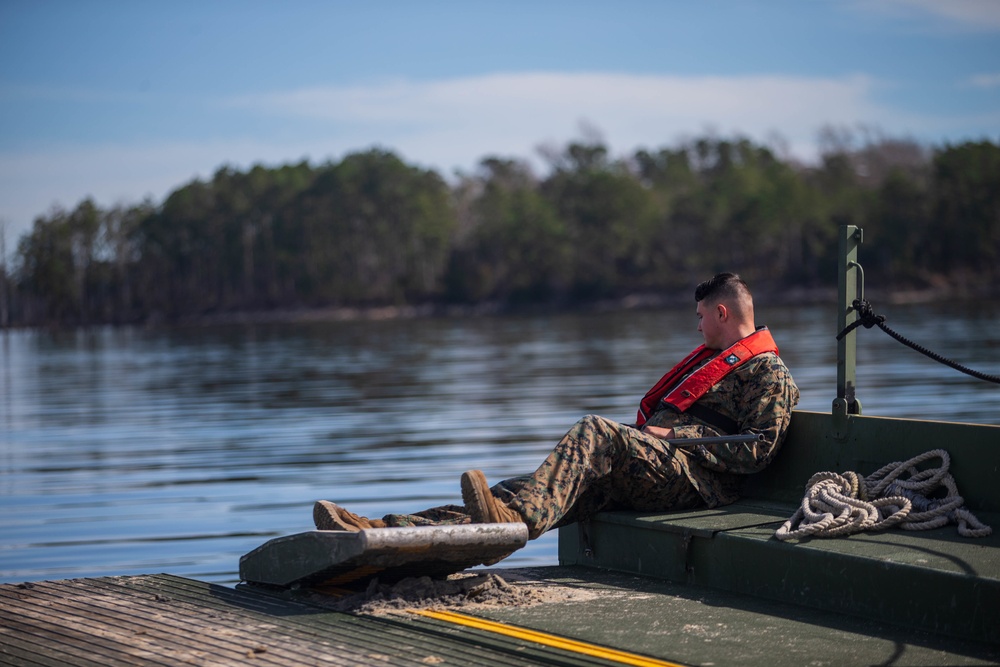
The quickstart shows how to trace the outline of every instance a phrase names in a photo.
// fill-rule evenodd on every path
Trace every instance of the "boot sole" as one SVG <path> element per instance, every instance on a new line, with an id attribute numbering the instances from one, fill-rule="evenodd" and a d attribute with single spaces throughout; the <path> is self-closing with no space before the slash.
<path id="1" fill-rule="evenodd" d="M 342 531 L 351 532 L 358 532 L 359 528 L 348 523 L 342 520 L 339 515 L 339 509 L 337 505 L 328 501 L 318 501 L 314 504 L 313 513 L 314 524 L 318 530 Z"/>
<path id="2" fill-rule="evenodd" d="M 494 506 L 494 501 L 484 474 L 478 470 L 472 470 L 461 474 L 461 486 L 463 501 L 472 518 L 473 522 L 480 523 L 497 523 L 498 519 Z"/>

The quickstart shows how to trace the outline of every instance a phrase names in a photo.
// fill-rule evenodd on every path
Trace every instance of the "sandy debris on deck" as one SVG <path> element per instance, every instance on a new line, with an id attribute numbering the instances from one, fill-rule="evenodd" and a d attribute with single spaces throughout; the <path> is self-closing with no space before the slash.
<path id="1" fill-rule="evenodd" d="M 334 610 L 368 614 L 381 614 L 429 608 L 442 609 L 462 608 L 469 610 L 479 607 L 500 606 L 532 606 L 546 603 L 590 600 L 598 594 L 595 590 L 569 586 L 520 576 L 512 573 L 503 577 L 494 572 L 462 572 L 443 579 L 435 579 L 426 576 L 406 578 L 392 585 L 382 584 L 374 578 L 364 592 L 333 597 L 329 593 L 316 590 L 306 594 L 310 601 Z"/>

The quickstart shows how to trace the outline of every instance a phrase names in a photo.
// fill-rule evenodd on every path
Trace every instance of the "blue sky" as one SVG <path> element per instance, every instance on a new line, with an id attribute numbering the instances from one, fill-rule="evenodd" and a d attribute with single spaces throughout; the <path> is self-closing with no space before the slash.
<path id="1" fill-rule="evenodd" d="M 617 157 L 640 147 L 655 149 L 707 134 L 748 136 L 801 160 L 815 159 L 820 128 L 833 125 L 937 144 L 1000 138 L 1000 0 L 776 0 L 475 2 L 468 0 L 357 2 L 171 0 L 167 2 L 0 0 L 0 215 L 9 252 L 34 219 L 56 205 L 71 208 L 88 195 L 104 206 L 161 198 L 193 178 L 208 178 L 220 166 L 280 165 L 305 159 L 316 164 L 377 145 L 393 150 L 410 163 L 437 169 L 445 177 L 472 170 L 488 154 L 529 159 L 541 165 L 538 148 L 598 136 Z"/>

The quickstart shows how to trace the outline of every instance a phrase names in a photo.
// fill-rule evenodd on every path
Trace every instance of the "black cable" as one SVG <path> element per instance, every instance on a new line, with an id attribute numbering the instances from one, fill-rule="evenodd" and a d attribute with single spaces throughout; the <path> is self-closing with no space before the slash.
<path id="1" fill-rule="evenodd" d="M 858 313 L 858 319 L 849 325 L 837 335 L 837 340 L 840 340 L 849 333 L 861 325 L 867 328 L 878 327 L 897 341 L 930 358 L 961 372 L 979 379 L 1000 384 L 1000 376 L 989 375 L 969 368 L 923 347 L 909 340 L 893 330 L 885 324 L 885 317 L 875 314 L 870 303 L 865 300 L 855 300 L 852 305 Z"/>

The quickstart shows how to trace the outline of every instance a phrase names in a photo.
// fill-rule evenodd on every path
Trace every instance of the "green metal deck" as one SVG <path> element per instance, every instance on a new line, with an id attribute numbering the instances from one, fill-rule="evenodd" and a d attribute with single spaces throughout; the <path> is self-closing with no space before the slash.
<path id="1" fill-rule="evenodd" d="M 590 556 L 577 547 L 574 526 L 561 535 L 561 562 L 644 575 L 866 618 L 887 621 L 911 628 L 1000 644 L 1000 540 L 996 535 L 978 539 L 960 538 L 952 526 L 923 533 L 892 531 L 829 539 L 816 538 L 795 543 L 776 541 L 774 531 L 791 512 L 746 501 L 720 511 L 706 510 L 670 515 L 612 514 L 599 516 L 590 524 Z"/>
<path id="2" fill-rule="evenodd" d="M 560 563 L 626 572 L 758 597 L 945 635 L 1000 645 L 1000 514 L 995 480 L 1000 479 L 1000 427 L 796 412 L 785 445 L 770 468 L 748 480 L 744 499 L 727 507 L 661 514 L 602 513 L 584 525 L 574 525 L 560 530 Z M 927 531 L 886 530 L 841 537 L 782 542 L 773 537 L 776 529 L 795 512 L 808 477 L 817 472 L 853 470 L 867 475 L 884 465 L 942 447 L 951 452 L 951 471 L 968 508 L 996 531 L 987 538 L 959 537 L 955 524 Z"/>

